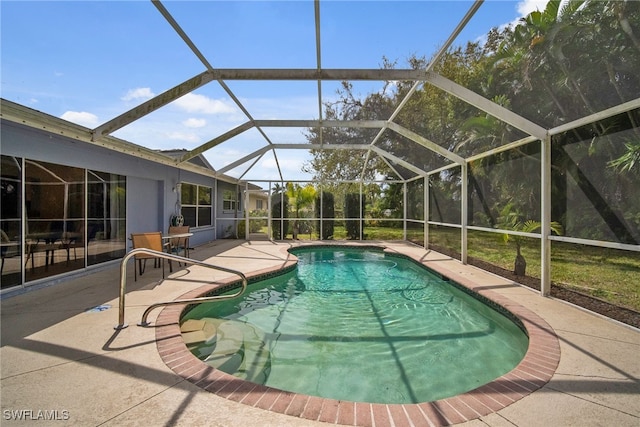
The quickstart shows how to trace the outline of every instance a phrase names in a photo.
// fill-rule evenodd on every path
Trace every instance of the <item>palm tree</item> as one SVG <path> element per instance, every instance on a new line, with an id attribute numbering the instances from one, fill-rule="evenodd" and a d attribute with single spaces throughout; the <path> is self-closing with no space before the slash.
<path id="1" fill-rule="evenodd" d="M 304 187 L 296 183 L 288 182 L 286 186 L 287 195 L 292 202 L 292 206 L 295 213 L 295 218 L 293 222 L 293 238 L 296 240 L 299 229 L 299 220 L 301 211 L 311 205 L 315 200 L 316 194 L 316 190 L 313 185 L 309 184 Z"/>
<path id="2" fill-rule="evenodd" d="M 625 143 L 626 152 L 618 158 L 608 162 L 609 166 L 620 172 L 639 173 L 640 171 L 640 141 L 636 142 L 631 140 Z"/>
<path id="3" fill-rule="evenodd" d="M 512 203 L 508 203 L 503 209 L 500 219 L 499 228 L 525 233 L 533 233 L 541 229 L 542 225 L 541 222 L 533 220 L 523 220 L 523 215 L 514 209 Z M 525 237 L 521 235 L 505 233 L 503 236 L 505 243 L 513 243 L 516 248 L 516 256 L 514 264 L 514 274 L 517 276 L 525 276 L 527 262 L 521 252 L 521 247 Z M 554 221 L 550 223 L 550 230 L 559 236 L 563 233 L 563 226 L 559 223 Z"/>

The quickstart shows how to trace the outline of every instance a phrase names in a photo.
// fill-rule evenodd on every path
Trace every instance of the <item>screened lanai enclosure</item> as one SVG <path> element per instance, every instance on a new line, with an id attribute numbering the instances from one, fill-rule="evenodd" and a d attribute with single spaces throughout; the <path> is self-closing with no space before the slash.
<path id="1" fill-rule="evenodd" d="M 232 177 L 234 189 L 219 190 L 223 206 L 213 212 L 235 212 L 234 216 L 214 214 L 213 222 L 226 228 L 226 236 L 244 239 L 407 240 L 468 262 L 477 261 L 517 275 L 539 278 L 542 295 L 549 295 L 552 281 L 639 311 L 640 242 L 640 1 L 550 1 L 516 21 L 502 22 L 499 13 L 516 2 L 355 2 L 325 1 L 279 2 L 153 2 L 120 4 L 126 15 L 105 13 L 104 22 L 89 24 L 76 17 L 60 17 L 59 25 L 69 24 L 76 33 L 98 38 L 102 28 L 116 24 L 131 34 L 101 41 L 100 48 L 74 63 L 83 74 L 119 57 L 131 49 L 138 53 L 141 61 L 110 66 L 110 77 L 80 82 L 73 109 L 84 112 L 93 93 L 127 100 L 116 107 L 97 109 L 94 122 L 80 141 L 181 168 L 193 168 L 191 160 L 203 155 L 211 165 L 210 177 Z M 180 202 L 185 215 L 197 197 L 182 191 Z M 154 88 L 145 87 L 144 74 L 159 76 Z M 184 148 L 179 157 L 164 155 L 159 149 Z M 98 12 L 88 3 L 71 3 L 87 13 Z M 152 45 L 161 48 L 159 57 L 144 53 Z M 604 282 L 619 282 L 613 291 Z M 20 122 L 5 112 L 2 118 Z M 137 87 L 123 96 L 126 87 Z M 48 112 L 60 116 L 63 110 Z"/>

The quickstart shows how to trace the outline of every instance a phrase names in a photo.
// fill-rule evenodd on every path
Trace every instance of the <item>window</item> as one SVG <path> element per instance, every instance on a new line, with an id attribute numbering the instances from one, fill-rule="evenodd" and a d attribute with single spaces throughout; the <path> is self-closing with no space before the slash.
<path id="1" fill-rule="evenodd" d="M 34 160 L 17 158 L 3 155 L 1 159 L 1 202 L 0 228 L 2 240 L 2 257 L 1 288 L 12 287 L 28 282 L 71 271 L 82 269 L 89 265 L 122 258 L 126 252 L 126 176 Z M 24 169 L 24 182 L 21 176 Z"/>
<path id="2" fill-rule="evenodd" d="M 87 206 L 87 225 L 78 229 L 78 239 L 74 241 L 75 245 L 81 245 L 86 241 L 87 251 L 87 261 L 88 265 L 94 264 L 120 258 L 126 253 L 126 176 L 93 170 L 87 170 L 88 201 Z"/>
<path id="3" fill-rule="evenodd" d="M 181 213 L 184 218 L 184 224 L 193 227 L 202 227 L 212 225 L 212 188 L 193 184 L 181 183 Z"/>
<path id="4" fill-rule="evenodd" d="M 85 268 L 85 247 L 73 247 L 72 242 L 80 241 L 79 236 L 86 219 L 85 206 L 86 177 L 84 169 L 40 161 L 24 159 L 24 173 L 25 243 L 24 247 L 25 273 L 25 281 L 30 281 L 78 269 Z"/>
<path id="5" fill-rule="evenodd" d="M 21 278 L 22 265 L 21 257 L 22 249 L 20 236 L 22 227 L 22 171 L 23 160 L 20 158 L 2 155 L 0 158 L 1 162 L 0 173 L 0 239 L 2 243 L 0 253 L 2 266 L 0 270 L 1 276 L 0 285 L 2 289 L 21 284 Z"/>
<path id="6" fill-rule="evenodd" d="M 234 191 L 228 190 L 224 190 L 223 193 L 223 210 L 226 211 L 232 211 L 237 209 L 237 201 L 236 196 Z"/>
<path id="7" fill-rule="evenodd" d="M 256 201 L 256 210 L 263 210 L 263 200 L 259 199 L 257 200 Z"/>

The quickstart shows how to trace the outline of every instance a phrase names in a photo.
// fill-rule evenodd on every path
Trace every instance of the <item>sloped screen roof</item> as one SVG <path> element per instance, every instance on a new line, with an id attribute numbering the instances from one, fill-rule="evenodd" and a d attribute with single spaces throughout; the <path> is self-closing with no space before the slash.
<path id="1" fill-rule="evenodd" d="M 184 149 L 183 163 L 202 153 L 217 172 L 246 180 L 367 179 L 382 177 L 404 180 L 468 160 L 486 153 L 540 139 L 578 125 L 640 107 L 640 2 L 543 2 L 538 13 L 526 8 L 529 2 L 490 1 L 354 2 L 331 1 L 197 2 L 2 2 L 2 97 L 91 128 L 95 142 L 111 135 L 155 150 Z M 350 164 L 347 175 L 337 176 L 335 164 Z"/>

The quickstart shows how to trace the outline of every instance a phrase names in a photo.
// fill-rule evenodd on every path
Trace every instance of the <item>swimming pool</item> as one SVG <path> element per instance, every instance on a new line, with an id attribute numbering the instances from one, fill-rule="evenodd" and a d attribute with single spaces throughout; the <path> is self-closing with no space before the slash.
<path id="1" fill-rule="evenodd" d="M 378 251 L 338 248 L 294 250 L 299 259 L 297 268 L 292 272 L 253 284 L 243 298 L 193 307 L 183 318 L 183 326 L 195 321 L 208 323 L 210 334 L 200 341 L 187 339 L 191 352 L 211 366 L 240 378 L 281 390 L 342 400 L 378 403 L 412 403 L 433 401 L 472 390 L 508 372 L 518 364 L 527 350 L 528 338 L 521 328 L 510 319 L 410 260 Z"/>

